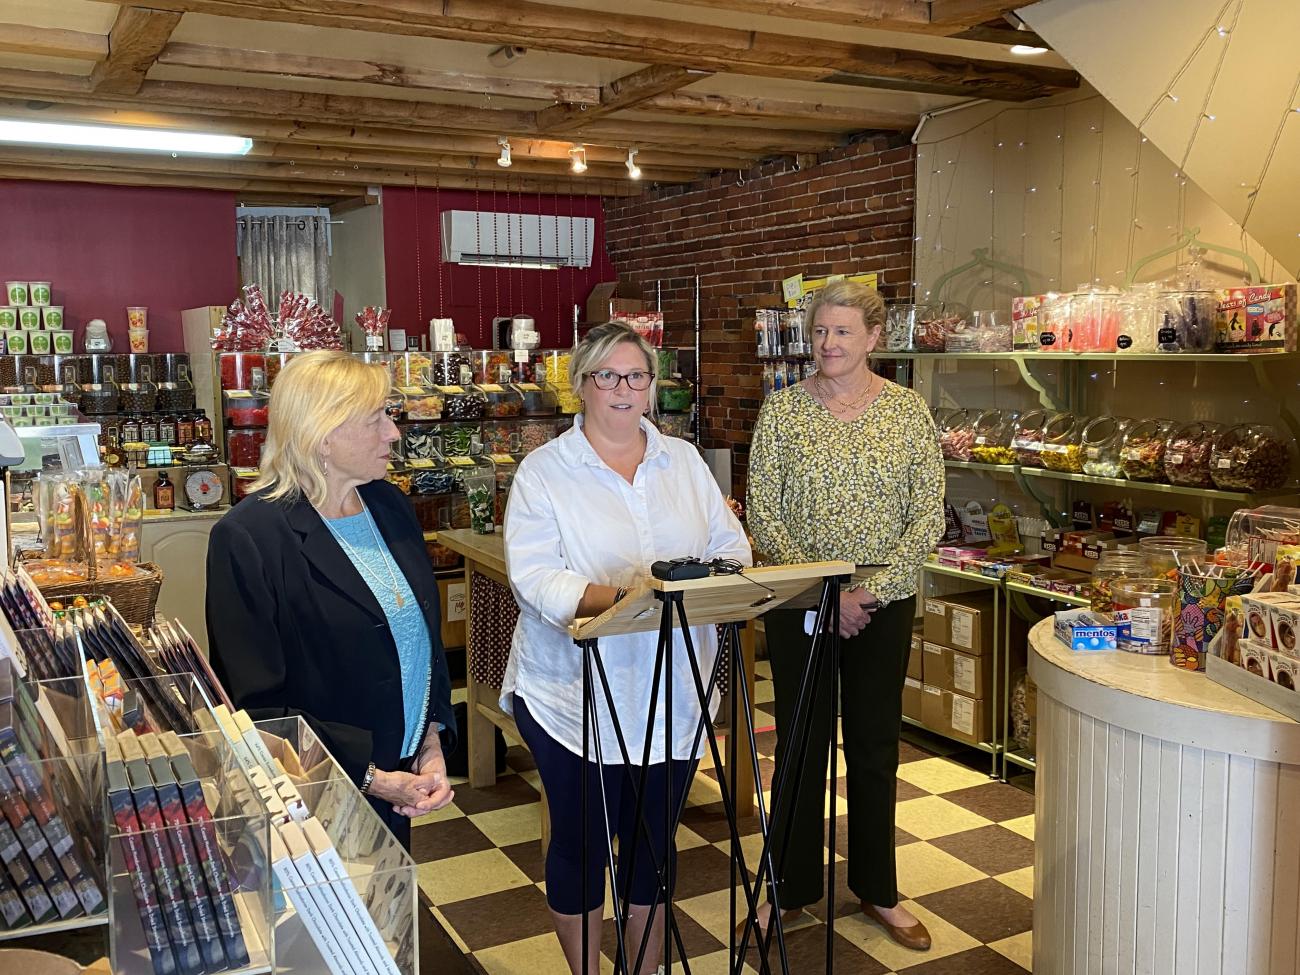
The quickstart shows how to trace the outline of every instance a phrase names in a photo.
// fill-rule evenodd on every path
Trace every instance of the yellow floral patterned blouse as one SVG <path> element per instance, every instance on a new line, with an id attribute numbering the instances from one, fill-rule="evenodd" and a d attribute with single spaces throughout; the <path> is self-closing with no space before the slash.
<path id="1" fill-rule="evenodd" d="M 932 419 L 922 398 L 913 391 L 889 382 L 862 415 L 848 423 L 837 420 L 800 384 L 769 396 L 759 413 L 751 449 L 747 495 L 748 525 L 760 550 L 775 563 L 836 560 L 888 566 L 871 577 L 869 587 L 883 605 L 916 594 L 918 571 L 943 533 L 944 466 Z"/>

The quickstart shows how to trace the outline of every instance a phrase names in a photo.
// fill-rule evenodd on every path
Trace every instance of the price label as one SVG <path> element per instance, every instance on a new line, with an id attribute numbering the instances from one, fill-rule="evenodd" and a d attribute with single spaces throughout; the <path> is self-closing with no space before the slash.
<path id="1" fill-rule="evenodd" d="M 517 388 L 523 391 L 530 392 L 538 392 L 541 388 L 537 383 L 520 383 Z"/>
<path id="2" fill-rule="evenodd" d="M 387 465 L 387 471 L 393 472 L 397 469 L 395 464 L 390 461 Z"/>
<path id="3" fill-rule="evenodd" d="M 403 386 L 398 388 L 398 391 L 403 394 L 409 396 L 416 396 L 423 395 L 425 391 L 423 387 L 415 386 Z"/>
<path id="4" fill-rule="evenodd" d="M 446 395 L 463 394 L 464 390 L 462 386 L 456 385 L 451 386 L 437 386 L 438 391 Z"/>
<path id="5" fill-rule="evenodd" d="M 503 387 L 498 384 L 480 384 L 479 389 L 484 392 L 499 393 L 503 391 Z"/>
<path id="6" fill-rule="evenodd" d="M 231 399 L 239 399 L 252 398 L 253 396 L 252 391 L 242 390 L 233 390 L 231 391 L 227 391 L 225 395 Z"/>
<path id="7" fill-rule="evenodd" d="M 803 291 L 803 278 L 802 273 L 800 273 L 782 280 L 782 292 L 784 300 L 789 301 L 795 301 L 802 297 Z"/>
<path id="8" fill-rule="evenodd" d="M 530 361 L 530 352 L 526 349 L 515 349 L 513 355 L 514 361 L 517 363 L 525 363 Z"/>
<path id="9" fill-rule="evenodd" d="M 1232 467 L 1232 458 L 1224 457 L 1218 460 L 1216 465 L 1218 469 L 1228 469 Z"/>
<path id="10" fill-rule="evenodd" d="M 235 469 L 235 476 L 239 479 L 251 480 L 257 478 L 260 473 L 258 469 L 252 469 L 242 468 L 240 469 Z"/>
<path id="11" fill-rule="evenodd" d="M 474 466 L 474 461 L 468 457 L 450 457 L 448 460 L 452 466 L 461 467 L 465 467 Z"/>
<path id="12" fill-rule="evenodd" d="M 506 465 L 515 463 L 514 458 L 508 454 L 494 453 L 489 455 L 489 459 L 496 464 Z"/>
<path id="13" fill-rule="evenodd" d="M 1181 465 L 1184 461 L 1184 455 L 1180 453 L 1175 453 L 1168 456 L 1168 461 L 1174 465 Z"/>
<path id="14" fill-rule="evenodd" d="M 411 458 L 408 462 L 409 466 L 414 469 L 425 469 L 432 468 L 434 465 L 432 458 Z"/>

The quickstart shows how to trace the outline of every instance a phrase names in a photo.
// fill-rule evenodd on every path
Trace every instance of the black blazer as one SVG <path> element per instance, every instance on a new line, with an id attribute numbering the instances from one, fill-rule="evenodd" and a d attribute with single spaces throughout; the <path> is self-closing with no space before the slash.
<path id="1" fill-rule="evenodd" d="M 385 770 L 398 769 L 405 731 L 400 669 L 395 641 L 377 599 L 309 501 L 269 501 L 256 493 L 242 501 L 214 525 L 209 542 L 206 612 L 213 667 L 235 703 L 255 720 L 301 714 L 312 726 L 355 783 L 360 783 L 370 762 Z M 442 723 L 444 748 L 450 749 L 456 740 L 449 674 L 440 638 L 440 606 L 437 586 L 418 522 L 407 498 L 385 480 L 363 485 L 359 490 L 395 560 L 424 611 L 433 649 L 428 720 Z M 383 802 L 374 805 L 401 839 L 408 823 Z"/>

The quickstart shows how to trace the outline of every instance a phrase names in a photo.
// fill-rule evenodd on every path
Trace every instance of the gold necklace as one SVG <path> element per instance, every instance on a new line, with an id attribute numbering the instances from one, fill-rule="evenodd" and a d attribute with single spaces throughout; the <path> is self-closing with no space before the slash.
<path id="1" fill-rule="evenodd" d="M 329 519 L 324 519 L 328 528 L 334 536 L 347 550 L 355 565 L 361 573 L 372 579 L 382 588 L 388 588 L 392 594 L 399 609 L 405 606 L 405 600 L 400 590 L 392 560 L 380 540 L 373 518 L 358 493 L 358 498 L 375 546 L 389 574 L 390 582 L 386 584 L 366 563 L 352 544 L 339 532 L 334 528 Z"/>
<path id="2" fill-rule="evenodd" d="M 876 375 L 872 373 L 866 388 L 862 394 L 855 400 L 849 401 L 838 399 L 830 395 L 820 375 L 816 377 L 817 390 L 827 408 L 836 413 L 847 413 L 861 408 L 872 394 L 875 384 Z M 834 404 L 839 404 L 839 409 L 835 408 Z"/>

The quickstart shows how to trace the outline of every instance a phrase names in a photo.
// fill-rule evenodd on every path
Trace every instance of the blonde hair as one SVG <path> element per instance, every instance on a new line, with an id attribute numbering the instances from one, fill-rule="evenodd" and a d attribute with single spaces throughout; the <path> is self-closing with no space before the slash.
<path id="1" fill-rule="evenodd" d="M 625 343 L 634 345 L 645 357 L 648 371 L 653 376 L 649 389 L 649 416 L 655 416 L 657 401 L 657 370 L 658 358 L 653 348 L 631 326 L 621 322 L 607 322 L 591 329 L 573 351 L 569 366 L 569 382 L 574 391 L 578 392 L 587 376 L 600 369 L 602 364 L 614 351 L 618 345 Z"/>
<path id="2" fill-rule="evenodd" d="M 260 476 L 252 487 L 256 490 L 269 489 L 267 500 L 294 499 L 303 495 L 315 506 L 326 500 L 325 466 L 320 455 L 323 440 L 345 422 L 365 416 L 383 407 L 392 386 L 385 366 L 365 363 L 342 351 L 313 351 L 295 357 L 279 374 L 272 389 L 269 427 L 260 465 Z"/>
<path id="3" fill-rule="evenodd" d="M 861 311 L 864 324 L 869 332 L 884 326 L 886 315 L 886 308 L 884 300 L 878 291 L 864 284 L 847 280 L 835 281 L 819 290 L 807 311 L 805 322 L 810 333 L 816 322 L 816 314 L 822 307 L 839 307 L 854 308 Z"/>

